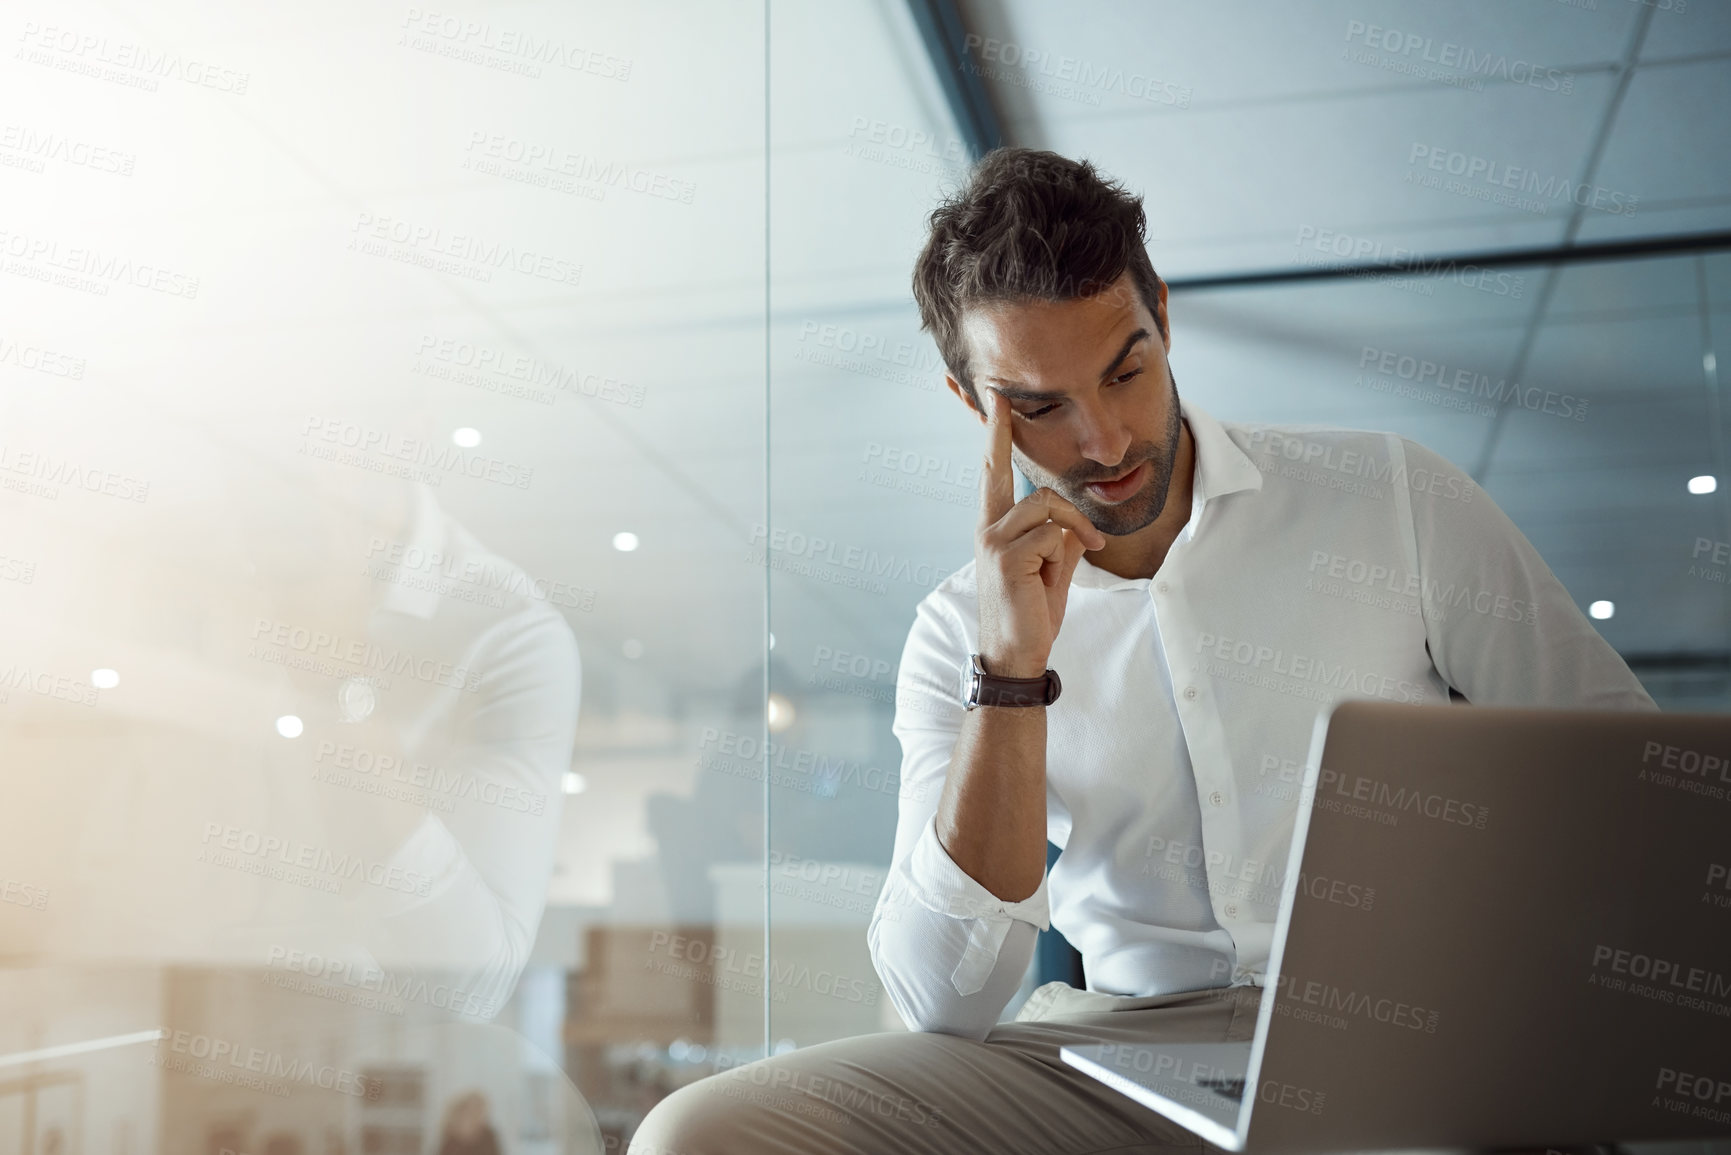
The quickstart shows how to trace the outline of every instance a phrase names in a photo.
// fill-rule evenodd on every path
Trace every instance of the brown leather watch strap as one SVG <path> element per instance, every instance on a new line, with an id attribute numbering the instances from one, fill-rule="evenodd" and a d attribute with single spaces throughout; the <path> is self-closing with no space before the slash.
<path id="1" fill-rule="evenodd" d="M 1061 691 L 1061 683 L 1055 670 L 1048 669 L 1041 675 L 1030 678 L 1016 678 L 986 673 L 976 656 L 972 656 L 976 671 L 972 676 L 977 684 L 974 694 L 974 706 L 998 706 L 1021 707 L 1048 706 L 1055 702 Z"/>

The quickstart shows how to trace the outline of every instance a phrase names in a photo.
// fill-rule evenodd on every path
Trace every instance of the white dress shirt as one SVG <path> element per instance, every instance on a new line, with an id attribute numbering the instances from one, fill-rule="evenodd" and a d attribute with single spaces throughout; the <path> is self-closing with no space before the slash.
<path id="1" fill-rule="evenodd" d="M 1064 687 L 1047 712 L 1047 837 L 1064 851 L 1032 896 L 1016 903 L 998 899 L 956 865 L 937 840 L 933 821 L 964 715 L 960 680 L 978 643 L 978 606 L 972 561 L 921 600 L 901 658 L 894 731 L 903 748 L 902 787 L 892 864 L 867 933 L 873 961 L 892 1001 L 910 1028 L 982 1038 L 998 1020 L 1025 973 L 1039 930 L 1054 924 L 1083 955 L 1089 990 L 1136 996 L 1263 981 L 1297 809 L 1298 785 L 1317 713 L 1344 697 L 1447 705 L 1452 689 L 1472 704 L 1649 709 L 1657 707 L 1523 536 L 1471 478 L 1425 447 L 1394 434 L 1334 428 L 1221 423 L 1185 400 L 1180 405 L 1196 446 L 1192 513 L 1154 578 L 1121 578 L 1082 559 L 1074 572 L 1065 616 L 1049 661 Z"/>

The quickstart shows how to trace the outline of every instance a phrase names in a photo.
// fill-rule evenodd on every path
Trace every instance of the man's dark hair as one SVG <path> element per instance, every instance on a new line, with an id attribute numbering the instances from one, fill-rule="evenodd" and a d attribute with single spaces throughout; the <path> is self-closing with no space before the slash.
<path id="1" fill-rule="evenodd" d="M 977 407 L 980 401 L 971 378 L 962 326 L 963 311 L 974 306 L 1027 301 L 1062 302 L 1092 296 L 1110 287 L 1127 270 L 1145 305 L 1158 322 L 1157 276 L 1146 250 L 1146 222 L 1141 198 L 1101 175 L 1087 160 L 1075 161 L 1049 151 L 1003 146 L 987 153 L 974 168 L 965 185 L 930 213 L 930 236 L 915 264 L 912 285 L 924 330 L 931 331 L 943 360 Z"/>

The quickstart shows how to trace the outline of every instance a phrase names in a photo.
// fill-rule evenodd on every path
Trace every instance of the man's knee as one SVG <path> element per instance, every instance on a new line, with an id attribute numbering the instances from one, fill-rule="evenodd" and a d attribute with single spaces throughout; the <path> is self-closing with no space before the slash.
<path id="1" fill-rule="evenodd" d="M 728 1092 L 732 1089 L 724 1084 L 725 1074 L 701 1079 L 678 1090 L 660 1101 L 647 1115 L 634 1134 L 627 1155 L 700 1155 L 739 1149 L 729 1145 L 748 1124 L 740 1116 L 749 1113 L 752 1105 Z"/>
<path id="2" fill-rule="evenodd" d="M 826 1139 L 844 1136 L 853 1112 L 869 1110 L 880 1096 L 868 1086 L 886 1075 L 895 1083 L 912 1068 L 930 1069 L 943 1052 L 977 1045 L 941 1035 L 896 1033 L 855 1037 L 753 1062 L 694 1082 L 668 1096 L 652 1109 L 634 1136 L 627 1155 L 730 1155 L 742 1151 L 813 1151 Z M 869 1087 L 843 1096 L 827 1093 L 862 1081 Z"/>

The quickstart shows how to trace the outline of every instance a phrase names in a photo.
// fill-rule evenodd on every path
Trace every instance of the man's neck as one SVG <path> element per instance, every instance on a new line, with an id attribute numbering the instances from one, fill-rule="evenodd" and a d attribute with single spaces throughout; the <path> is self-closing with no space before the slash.
<path id="1" fill-rule="evenodd" d="M 1120 577 L 1134 579 L 1151 577 L 1159 570 L 1172 544 L 1190 518 L 1193 497 L 1194 443 L 1187 421 L 1181 420 L 1179 444 L 1164 507 L 1156 520 L 1136 532 L 1120 537 L 1108 536 L 1106 546 L 1096 551 L 1089 551 L 1084 555 L 1090 564 Z"/>

